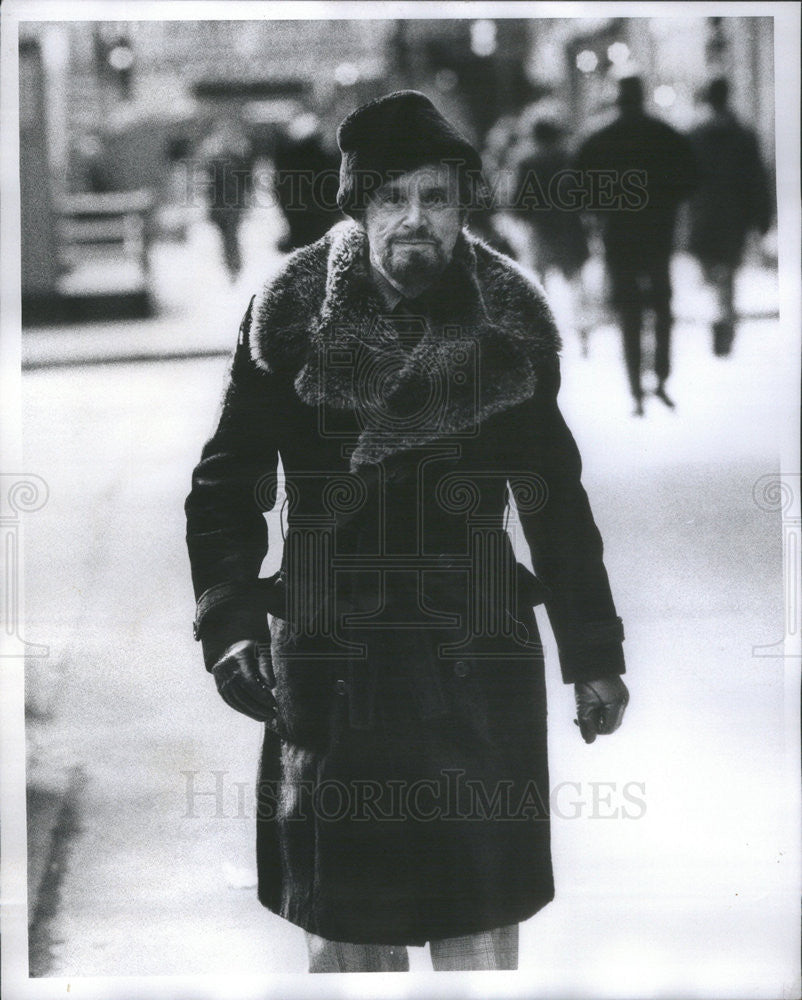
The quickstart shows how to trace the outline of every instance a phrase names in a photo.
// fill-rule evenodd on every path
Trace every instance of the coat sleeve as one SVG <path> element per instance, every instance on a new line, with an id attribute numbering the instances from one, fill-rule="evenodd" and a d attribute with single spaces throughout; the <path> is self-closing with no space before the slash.
<path id="1" fill-rule="evenodd" d="M 513 459 L 521 474 L 511 474 L 509 481 L 536 575 L 548 589 L 546 607 L 558 647 L 562 676 L 567 684 L 626 672 L 622 647 L 623 625 L 616 612 L 603 559 L 603 543 L 582 484 L 580 453 L 558 407 L 559 368 L 557 364 L 547 380 L 552 384 L 539 386 L 538 394 L 511 410 L 511 439 L 515 441 Z"/>
<path id="2" fill-rule="evenodd" d="M 260 601 L 257 581 L 268 543 L 264 511 L 270 507 L 270 494 L 274 491 L 278 457 L 275 435 L 276 409 L 271 376 L 258 370 L 251 359 L 248 340 L 253 299 L 241 324 L 238 341 L 228 375 L 216 430 L 205 445 L 192 477 L 192 487 L 185 503 L 188 550 L 196 601 L 194 636 L 202 641 L 205 664 L 208 670 L 230 644 L 243 639 L 269 640 L 266 613 Z"/>

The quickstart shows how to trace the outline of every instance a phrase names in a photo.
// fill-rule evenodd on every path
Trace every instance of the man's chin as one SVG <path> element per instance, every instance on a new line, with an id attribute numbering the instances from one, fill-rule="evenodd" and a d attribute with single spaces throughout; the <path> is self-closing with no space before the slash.
<path id="1" fill-rule="evenodd" d="M 391 277 L 402 284 L 416 284 L 426 280 L 432 281 L 443 270 L 444 264 L 440 251 L 434 244 L 424 243 L 408 243 L 395 246 L 386 267 Z"/>

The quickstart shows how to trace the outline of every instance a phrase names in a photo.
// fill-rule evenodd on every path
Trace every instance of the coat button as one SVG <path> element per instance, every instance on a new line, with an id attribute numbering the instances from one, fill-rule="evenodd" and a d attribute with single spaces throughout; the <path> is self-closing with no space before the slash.
<path id="1" fill-rule="evenodd" d="M 468 664 L 464 661 L 461 660 L 456 662 L 454 668 L 454 672 L 457 677 L 463 678 L 467 676 L 469 672 L 469 668 Z"/>
<path id="2" fill-rule="evenodd" d="M 347 692 L 347 685 L 345 680 L 341 679 L 337 679 L 335 683 L 335 689 L 338 695 L 345 695 Z"/>

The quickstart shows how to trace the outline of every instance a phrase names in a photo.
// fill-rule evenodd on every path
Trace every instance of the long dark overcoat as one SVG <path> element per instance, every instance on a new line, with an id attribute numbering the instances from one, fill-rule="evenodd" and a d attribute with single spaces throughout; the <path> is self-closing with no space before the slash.
<path id="1" fill-rule="evenodd" d="M 317 243 L 297 251 L 252 302 L 241 327 L 217 430 L 202 452 L 187 502 L 189 550 L 198 605 L 195 634 L 202 639 L 207 667 L 232 642 L 248 637 L 271 642 L 278 715 L 266 725 L 260 774 L 257 847 L 260 901 L 271 910 L 313 932 L 335 940 L 407 944 L 469 933 L 526 919 L 553 898 L 543 656 L 532 606 L 545 598 L 566 682 L 623 672 L 622 634 L 602 560 L 602 544 L 580 481 L 580 455 L 557 407 L 559 337 L 541 294 L 514 264 L 465 233 L 427 306 L 428 321 L 390 319 L 370 280 L 363 229 L 343 222 Z M 264 515 L 283 495 L 287 523 L 280 576 L 258 580 L 268 541 Z M 537 577 L 517 563 L 505 524 L 508 489 L 514 498 Z M 278 458 L 287 482 L 276 480 Z"/>
<path id="2" fill-rule="evenodd" d="M 736 266 L 740 263 L 747 235 L 752 228 L 764 234 L 770 225 L 772 213 L 772 199 L 756 136 L 753 131 L 740 123 L 730 111 L 708 114 L 689 134 L 699 166 L 700 184 L 690 202 L 689 250 L 705 265 L 720 263 Z"/>
<path id="3" fill-rule="evenodd" d="M 516 186 L 520 218 L 532 229 L 536 239 L 536 265 L 541 274 L 556 266 L 567 277 L 573 277 L 588 259 L 589 251 L 580 212 L 569 208 L 570 202 L 561 203 L 561 198 L 565 198 L 565 188 L 573 182 L 569 171 L 571 160 L 568 150 L 559 143 L 540 145 L 522 160 L 517 167 Z M 561 182 L 561 175 L 566 173 L 565 180 Z"/>
<path id="4" fill-rule="evenodd" d="M 573 166 L 579 172 L 585 197 L 582 207 L 596 215 L 601 226 L 608 268 L 616 269 L 623 264 L 630 270 L 633 261 L 642 266 L 653 261 L 667 261 L 672 253 L 676 217 L 680 203 L 689 196 L 698 182 L 698 172 L 692 148 L 688 139 L 664 121 L 644 113 L 617 116 L 586 137 L 578 149 Z"/>

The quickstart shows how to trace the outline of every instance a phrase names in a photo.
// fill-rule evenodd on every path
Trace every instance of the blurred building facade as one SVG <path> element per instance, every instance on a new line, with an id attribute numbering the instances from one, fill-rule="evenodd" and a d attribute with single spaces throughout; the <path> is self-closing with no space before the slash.
<path id="1" fill-rule="evenodd" d="M 51 146 L 45 108 L 45 79 L 41 50 L 35 42 L 29 41 L 21 43 L 19 69 L 20 95 L 19 111 L 20 131 L 20 190 L 22 214 L 21 270 L 24 295 L 47 298 L 55 287 L 58 273 L 53 247 L 56 224 L 54 202 L 51 190 L 51 173 L 48 157 Z"/>
<path id="2" fill-rule="evenodd" d="M 609 103 L 614 87 L 610 73 L 634 65 L 645 77 L 654 110 L 682 128 L 691 123 L 696 90 L 714 70 L 731 78 L 734 108 L 758 133 L 766 163 L 773 164 L 774 140 L 773 39 L 771 18 L 688 18 L 318 20 L 75 22 L 24 22 L 20 24 L 21 134 L 23 173 L 23 292 L 41 297 L 57 287 L 65 265 L 59 254 L 61 199 L 66 195 L 149 191 L 158 210 L 187 196 L 176 180 L 176 164 L 187 164 L 213 119 L 222 112 L 236 116 L 248 127 L 256 152 L 269 157 L 277 132 L 304 111 L 314 111 L 330 144 L 338 121 L 355 106 L 389 89 L 412 86 L 425 91 L 478 144 L 501 116 L 517 115 L 543 98 L 557 99 L 567 112 L 571 129 L 579 131 Z"/>
<path id="3" fill-rule="evenodd" d="M 741 119 L 758 133 L 764 158 L 774 164 L 774 38 L 772 17 L 688 17 L 544 19 L 533 24 L 529 74 L 561 99 L 578 129 L 607 109 L 615 96 L 615 75 L 637 71 L 643 78 L 651 110 L 683 130 L 693 122 L 698 93 L 705 81 L 716 74 L 725 75 L 731 83 L 732 106 Z"/>

